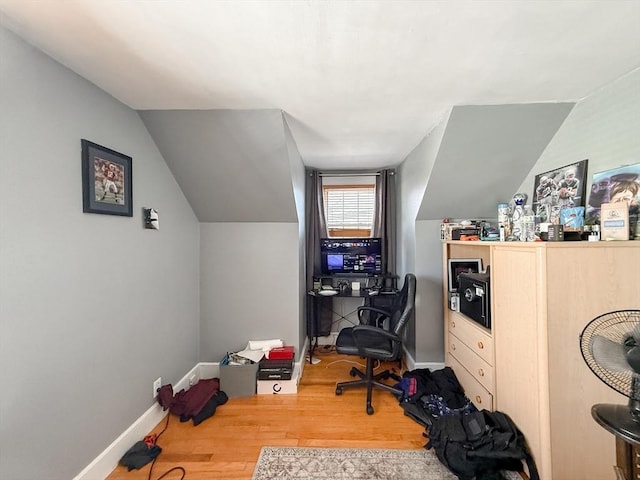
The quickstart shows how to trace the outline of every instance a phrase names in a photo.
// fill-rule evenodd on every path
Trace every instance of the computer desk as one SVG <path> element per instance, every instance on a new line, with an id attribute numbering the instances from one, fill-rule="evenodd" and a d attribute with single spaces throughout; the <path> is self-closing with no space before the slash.
<path id="1" fill-rule="evenodd" d="M 319 290 L 314 290 L 307 292 L 310 299 L 310 315 L 308 315 L 307 328 L 307 336 L 309 340 L 309 362 L 312 363 L 312 359 L 313 353 L 317 345 L 319 334 L 319 325 L 320 319 L 323 313 L 330 312 L 331 318 L 331 325 L 333 325 L 333 316 L 334 314 L 339 316 L 338 322 L 342 320 L 350 321 L 347 317 L 357 312 L 358 308 L 345 314 L 338 313 L 333 308 L 333 298 L 359 298 L 363 300 L 362 305 L 382 309 L 384 310 L 389 308 L 398 292 L 395 288 L 387 291 L 383 291 L 371 289 L 361 289 L 357 290 L 347 289 L 342 290 L 336 289 L 337 293 L 333 295 L 322 295 Z"/>

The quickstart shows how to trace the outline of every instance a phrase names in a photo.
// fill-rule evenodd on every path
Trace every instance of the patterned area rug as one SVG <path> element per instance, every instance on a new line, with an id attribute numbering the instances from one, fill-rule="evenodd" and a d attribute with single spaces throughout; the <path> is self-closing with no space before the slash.
<path id="1" fill-rule="evenodd" d="M 253 474 L 252 480 L 377 480 L 457 480 L 457 477 L 441 464 L 433 451 L 421 450 L 365 449 L 341 449 L 290 447 L 263 447 Z M 521 476 L 513 472 L 505 472 L 504 476 L 509 480 L 521 480 Z"/>

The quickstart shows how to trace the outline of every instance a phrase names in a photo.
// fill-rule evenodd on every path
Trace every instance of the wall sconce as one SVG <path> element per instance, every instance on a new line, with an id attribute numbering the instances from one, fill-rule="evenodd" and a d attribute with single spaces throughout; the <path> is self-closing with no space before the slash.
<path id="1" fill-rule="evenodd" d="M 154 229 L 159 230 L 159 218 L 157 210 L 152 208 L 143 207 L 143 225 L 145 229 Z"/>

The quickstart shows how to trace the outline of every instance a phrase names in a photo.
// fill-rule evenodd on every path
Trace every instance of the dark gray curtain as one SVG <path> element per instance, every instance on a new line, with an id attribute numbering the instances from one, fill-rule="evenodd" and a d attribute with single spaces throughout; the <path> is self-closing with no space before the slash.
<path id="1" fill-rule="evenodd" d="M 320 260 L 320 239 L 328 236 L 324 211 L 324 206 L 322 186 L 322 179 L 319 172 L 314 170 L 308 170 L 306 180 L 306 199 L 305 203 L 306 207 L 306 271 L 307 290 L 313 289 L 313 277 L 315 273 L 319 274 L 321 269 Z"/>
<path id="2" fill-rule="evenodd" d="M 320 239 L 328 236 L 324 211 L 324 205 L 321 174 L 317 171 L 309 169 L 306 173 L 306 197 L 305 204 L 306 226 L 306 291 L 313 290 L 313 275 L 321 273 Z M 307 323 L 307 335 L 311 337 L 329 335 L 332 324 L 332 299 L 326 298 L 321 300 L 307 294 L 307 309 L 306 313 Z"/>
<path id="3" fill-rule="evenodd" d="M 383 270 L 386 274 L 396 274 L 396 258 L 395 254 L 396 250 L 396 196 L 395 171 L 388 169 L 379 171 L 376 180 L 376 199 L 375 214 L 373 230 L 373 237 L 378 237 L 382 238 L 384 249 L 384 260 L 385 264 Z"/>

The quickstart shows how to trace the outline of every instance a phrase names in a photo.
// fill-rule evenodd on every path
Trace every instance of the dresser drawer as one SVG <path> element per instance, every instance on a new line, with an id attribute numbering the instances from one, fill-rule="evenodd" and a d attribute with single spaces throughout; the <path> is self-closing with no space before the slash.
<path id="1" fill-rule="evenodd" d="M 493 339 L 481 326 L 477 325 L 472 321 L 457 313 L 451 312 L 449 317 L 448 326 L 449 332 L 454 335 L 465 344 L 476 354 L 482 358 L 486 362 L 493 366 L 494 360 L 494 356 Z"/>
<path id="2" fill-rule="evenodd" d="M 482 409 L 493 410 L 493 395 L 476 380 L 458 361 L 455 357 L 448 353 L 446 356 L 446 364 L 452 368 L 458 380 L 465 391 L 466 396 L 471 400 L 478 409 Z"/>
<path id="3" fill-rule="evenodd" d="M 454 356 L 472 375 L 479 382 L 489 391 L 494 391 L 494 370 L 492 366 L 485 361 L 454 335 L 450 333 L 448 350 L 450 354 Z"/>

